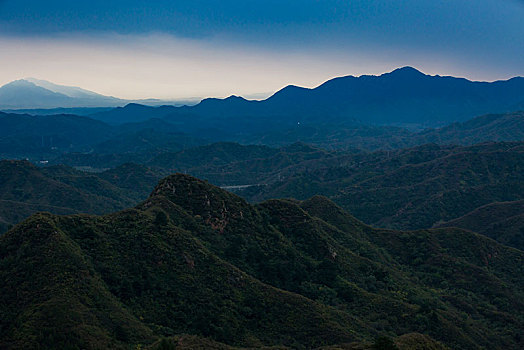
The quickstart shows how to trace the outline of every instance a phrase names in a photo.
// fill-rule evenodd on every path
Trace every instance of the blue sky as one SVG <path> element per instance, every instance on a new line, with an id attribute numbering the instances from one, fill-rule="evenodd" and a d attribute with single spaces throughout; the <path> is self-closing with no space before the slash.
<path id="1" fill-rule="evenodd" d="M 65 84 L 79 85 L 102 93 L 131 98 L 148 97 L 174 98 L 237 95 L 255 96 L 272 92 L 287 84 L 314 86 L 334 76 L 345 75 L 379 74 L 399 66 L 411 65 L 431 74 L 464 76 L 476 80 L 496 80 L 524 74 L 524 0 L 518 0 L 360 0 L 242 1 L 222 0 L 160 1 L 112 0 L 70 1 L 0 0 L 0 84 L 19 78 L 31 76 Z"/>

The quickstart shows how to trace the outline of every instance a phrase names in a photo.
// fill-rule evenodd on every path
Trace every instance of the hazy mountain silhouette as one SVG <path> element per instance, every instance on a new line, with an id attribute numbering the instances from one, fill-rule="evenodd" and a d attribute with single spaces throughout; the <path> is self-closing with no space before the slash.
<path id="1" fill-rule="evenodd" d="M 0 88 L 0 107 L 5 108 L 45 108 L 68 107 L 97 107 L 110 106 L 114 107 L 126 103 L 127 101 L 101 95 L 78 88 L 68 87 L 52 84 L 53 83 L 39 81 L 40 83 L 36 85 L 35 80 L 31 81 L 27 80 L 18 80 L 5 85 Z"/>
<path id="2" fill-rule="evenodd" d="M 77 87 L 73 87 L 69 86 L 55 84 L 49 81 L 32 78 L 27 78 L 23 80 L 33 83 L 38 86 L 52 91 L 56 93 L 60 93 L 70 97 L 79 98 L 108 98 L 108 97 L 94 92 Z M 115 99 L 111 97 L 110 97 L 110 98 Z"/>
<path id="3" fill-rule="evenodd" d="M 164 101 L 155 99 L 127 100 L 103 95 L 77 87 L 59 85 L 48 81 L 31 78 L 17 80 L 0 87 L 0 108 L 5 109 L 22 109 L 30 114 L 48 114 L 46 110 L 41 111 L 37 110 L 32 111 L 26 109 L 54 109 L 58 108 L 65 109 L 71 108 L 76 110 L 62 110 L 57 112 L 66 113 L 76 113 L 78 108 L 113 107 L 123 106 L 129 103 L 138 102 L 149 105 L 153 105 L 174 104 L 178 105 L 192 101 Z M 90 113 L 98 112 L 96 109 Z"/>

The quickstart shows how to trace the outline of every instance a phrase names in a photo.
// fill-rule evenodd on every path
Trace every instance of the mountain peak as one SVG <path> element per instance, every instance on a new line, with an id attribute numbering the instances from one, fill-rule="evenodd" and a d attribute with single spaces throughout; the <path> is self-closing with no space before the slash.
<path id="1" fill-rule="evenodd" d="M 37 85 L 25 79 L 19 79 L 8 83 L 2 86 L 1 88 L 16 87 L 28 87 L 32 88 L 33 87 L 37 87 Z"/>
<path id="2" fill-rule="evenodd" d="M 204 106 L 215 106 L 224 104 L 229 105 L 237 106 L 238 104 L 246 102 L 250 102 L 247 100 L 240 96 L 235 95 L 231 95 L 227 97 L 222 99 L 223 98 L 216 98 L 212 97 L 203 99 L 200 103 L 196 105 L 201 107 Z"/>
<path id="3" fill-rule="evenodd" d="M 3 108 L 22 109 L 45 108 L 66 108 L 89 107 L 99 107 L 120 105 L 123 101 L 112 97 L 100 95 L 93 92 L 76 87 L 72 87 L 55 84 L 47 81 L 30 78 L 26 78 L 13 81 L 0 87 L 0 106 Z"/>
<path id="4" fill-rule="evenodd" d="M 231 220 L 235 220 L 242 219 L 245 214 L 250 210 L 250 207 L 244 199 L 222 189 L 207 182 L 185 174 L 180 173 L 176 173 L 161 180 L 150 195 L 149 202 L 160 196 L 166 198 L 171 202 L 181 207 L 192 215 L 198 215 L 204 219 L 205 223 L 222 233 Z"/>
<path id="5" fill-rule="evenodd" d="M 182 206 L 202 196 L 207 198 L 211 193 L 215 196 L 227 196 L 229 193 L 216 186 L 210 184 L 206 181 L 201 180 L 189 175 L 181 173 L 176 173 L 166 177 L 160 181 L 153 191 L 150 197 L 160 196 L 164 196 L 171 200 L 174 203 Z"/>
<path id="6" fill-rule="evenodd" d="M 233 95 L 231 95 L 224 99 L 227 101 L 240 101 L 238 100 L 246 101 L 246 99 L 241 96 Z"/>
<path id="7" fill-rule="evenodd" d="M 120 108 L 128 110 L 143 109 L 151 109 L 152 107 L 147 106 L 137 103 L 129 103 L 122 107 L 120 107 Z"/>
<path id="8" fill-rule="evenodd" d="M 297 86 L 295 85 L 288 85 L 283 88 L 277 91 L 266 100 L 276 100 L 282 98 L 288 98 L 286 97 L 291 96 L 295 97 L 298 95 L 298 96 L 302 96 L 302 93 L 306 92 L 311 90 L 312 89 Z"/>
<path id="9" fill-rule="evenodd" d="M 94 92 L 87 90 L 74 86 L 69 86 L 56 84 L 49 81 L 40 79 L 32 78 L 23 79 L 35 85 L 57 93 L 60 93 L 73 98 L 108 98 L 107 96 L 103 96 Z"/>
<path id="10" fill-rule="evenodd" d="M 414 68 L 410 66 L 405 66 L 396 69 L 389 73 L 385 73 L 384 75 L 389 75 L 387 74 L 394 75 L 400 75 L 407 76 L 405 75 L 414 76 L 423 76 L 427 75 L 423 73 L 415 68 Z"/>

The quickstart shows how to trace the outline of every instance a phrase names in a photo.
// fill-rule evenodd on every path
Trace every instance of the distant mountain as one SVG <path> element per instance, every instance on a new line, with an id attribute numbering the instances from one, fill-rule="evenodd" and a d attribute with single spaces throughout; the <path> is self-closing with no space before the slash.
<path id="1" fill-rule="evenodd" d="M 157 156 L 147 163 L 148 166 L 158 169 L 163 169 L 169 172 L 183 172 L 199 177 L 219 186 L 238 186 L 262 184 L 269 184 L 279 179 L 279 175 L 292 168 L 294 173 L 302 170 L 314 162 L 318 167 L 328 162 L 340 153 L 320 149 L 305 144 L 297 143 L 277 149 L 265 146 L 245 145 L 222 142 L 176 152 L 167 152 Z"/>
<path id="2" fill-rule="evenodd" d="M 93 114 L 90 117 L 94 119 L 101 120 L 110 124 L 118 124 L 142 122 L 152 119 L 160 119 L 178 110 L 173 106 L 168 106 L 152 107 L 134 103 L 130 103 L 123 107 L 119 107 L 111 110 Z"/>
<path id="3" fill-rule="evenodd" d="M 326 120 L 340 121 L 353 119 L 366 123 L 393 124 L 402 125 L 414 124 L 431 126 L 456 121 L 463 121 L 478 115 L 490 112 L 504 112 L 514 110 L 517 104 L 524 101 L 524 77 L 490 83 L 484 82 L 474 82 L 461 78 L 434 76 L 426 75 L 411 67 L 404 67 L 379 76 L 343 77 L 333 79 L 313 89 L 307 89 L 290 86 L 281 90 L 264 102 L 272 110 L 285 109 L 290 113 L 303 116 L 305 120 L 315 120 L 321 116 Z"/>
<path id="4" fill-rule="evenodd" d="M 343 127 L 336 127 L 332 126 L 322 127 L 308 126 L 304 125 L 290 129 L 276 130 L 238 136 L 239 141 L 243 143 L 250 143 L 263 144 L 277 147 L 286 144 L 296 142 L 302 142 L 315 145 L 327 149 L 359 149 L 371 151 L 378 150 L 393 150 L 431 143 L 446 145 L 470 145 L 485 142 L 520 141 L 524 140 L 524 111 L 501 114 L 490 114 L 477 117 L 464 122 L 456 123 L 439 128 L 425 130 L 417 132 L 398 127 L 357 124 Z"/>
<path id="5" fill-rule="evenodd" d="M 87 90 L 78 87 L 74 87 L 55 84 L 48 81 L 31 78 L 17 80 L 0 87 L 0 109 L 7 110 L 23 110 L 22 113 L 37 114 L 50 114 L 46 109 L 59 109 L 50 113 L 72 113 L 79 112 L 83 114 L 82 108 L 118 107 L 134 102 L 138 102 L 149 105 L 155 105 L 174 104 L 179 105 L 189 103 L 189 104 L 199 102 L 194 100 L 188 101 L 164 101 L 156 99 L 129 100 L 106 96 Z M 101 111 L 94 109 L 88 113 L 94 113 Z"/>
<path id="6" fill-rule="evenodd" d="M 411 67 L 404 67 L 379 76 L 349 76 L 332 79 L 313 89 L 290 86 L 284 88 L 265 100 L 259 101 L 249 101 L 237 96 L 232 96 L 225 99 L 208 98 L 193 106 L 168 109 L 138 108 L 123 109 L 101 113 L 96 116 L 102 120 L 121 123 L 148 119 L 153 115 L 157 118 L 168 118 L 172 122 L 178 122 L 190 127 L 197 123 L 225 130 L 230 129 L 243 131 L 285 129 L 298 124 L 306 126 L 350 126 L 356 123 L 371 124 L 386 124 L 402 126 L 440 126 L 454 122 L 461 122 L 479 115 L 514 111 L 524 104 L 524 78 L 518 77 L 504 81 L 488 82 L 476 82 L 461 78 L 434 76 L 424 74 Z"/>
<path id="7" fill-rule="evenodd" d="M 159 155 L 147 164 L 161 168 L 180 171 L 202 166 L 209 167 L 217 166 L 249 160 L 254 160 L 262 158 L 266 158 L 276 154 L 279 150 L 265 146 L 248 145 L 244 146 L 236 143 L 221 142 L 189 149 L 174 153 L 164 153 Z"/>
<path id="8" fill-rule="evenodd" d="M 160 154 L 166 152 L 170 152 L 177 151 L 207 143 L 205 141 L 179 132 L 170 132 L 168 127 L 163 131 L 158 131 L 154 129 L 146 128 L 133 132 L 124 132 L 101 143 L 94 145 L 93 149 L 96 154 L 138 154 Z"/>
<path id="9" fill-rule="evenodd" d="M 6 109 L 11 108 L 46 108 L 69 107 L 113 107 L 125 104 L 127 101 L 94 93 L 89 91 L 74 87 L 69 87 L 53 84 L 48 82 L 31 79 L 32 80 L 18 80 L 0 87 L 0 108 Z"/>
<path id="10" fill-rule="evenodd" d="M 92 114 L 98 113 L 111 110 L 114 107 L 79 107 L 77 108 L 52 108 L 30 109 L 2 109 L 3 112 L 11 114 L 24 114 L 36 116 L 44 116 L 62 114 L 72 114 L 80 116 L 88 116 Z"/>
<path id="11" fill-rule="evenodd" d="M 169 173 L 151 169 L 151 168 L 142 165 L 131 163 L 126 163 L 117 167 L 95 174 L 99 178 L 125 191 L 128 196 L 137 202 L 138 202 L 147 198 L 153 188 L 163 176 L 167 175 Z"/>
<path id="12" fill-rule="evenodd" d="M 75 87 L 60 85 L 47 81 L 33 78 L 26 78 L 24 80 L 51 91 L 65 95 L 69 97 L 76 98 L 100 98 L 104 99 L 108 97 L 94 92 L 77 87 Z M 111 99 L 115 98 L 109 97 Z"/>
<path id="13" fill-rule="evenodd" d="M 175 174 L 160 181 L 146 201 L 133 208 L 104 216 L 36 214 L 0 237 L 1 268 L 0 273 L 0 345 L 2 349 L 64 348 L 102 349 L 156 348 L 228 348 L 215 342 L 246 348 L 270 347 L 293 349 L 320 348 L 381 349 L 378 335 L 394 348 L 384 337 L 392 336 L 401 349 L 438 349 L 521 348 L 524 304 L 523 252 L 509 248 L 481 235 L 455 228 L 405 232 L 375 229 L 365 225 L 324 197 L 316 196 L 305 201 L 273 200 L 252 206 L 241 198 L 190 176 Z"/>
<path id="14" fill-rule="evenodd" d="M 459 227 L 474 231 L 483 234 L 492 238 L 503 244 L 517 248 L 524 251 L 524 200 L 519 201 L 505 202 L 495 202 L 481 207 L 461 217 L 448 222 L 439 224 L 437 227 Z"/>

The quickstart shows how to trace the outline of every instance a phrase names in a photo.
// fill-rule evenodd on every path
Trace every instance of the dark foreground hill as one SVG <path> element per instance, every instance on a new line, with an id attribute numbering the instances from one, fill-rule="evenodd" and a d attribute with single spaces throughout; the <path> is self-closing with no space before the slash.
<path id="1" fill-rule="evenodd" d="M 160 182 L 146 201 L 134 208 L 104 216 L 36 214 L 0 237 L 0 347 L 8 349 L 63 348 L 75 349 L 132 348 L 153 343 L 160 337 L 176 337 L 154 346 L 170 346 L 194 343 L 202 347 L 227 348 L 215 342 L 236 346 L 286 346 L 292 348 L 308 348 L 357 342 L 370 344 L 379 335 L 393 337 L 414 332 L 425 334 L 455 349 L 522 348 L 524 304 L 523 253 L 482 236 L 455 228 L 406 232 L 373 229 L 363 224 L 325 198 L 317 196 L 305 201 L 273 200 L 253 206 L 233 194 L 186 175 L 173 175 Z M 404 348 L 415 348 L 419 342 L 437 344 L 425 336 L 412 334 L 395 339 Z M 185 337 L 180 334 L 194 334 L 197 338 Z"/>

